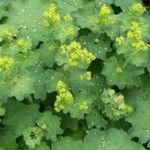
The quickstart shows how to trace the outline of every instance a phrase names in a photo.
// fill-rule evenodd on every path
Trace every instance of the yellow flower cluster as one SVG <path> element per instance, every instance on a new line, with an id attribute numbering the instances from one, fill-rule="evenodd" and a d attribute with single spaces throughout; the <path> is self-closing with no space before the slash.
<path id="1" fill-rule="evenodd" d="M 109 7 L 105 4 L 103 5 L 102 6 L 100 10 L 100 16 L 109 16 L 111 14 L 111 10 L 110 7 Z"/>
<path id="2" fill-rule="evenodd" d="M 18 39 L 16 45 L 19 47 L 17 48 L 24 49 L 29 49 L 27 50 L 31 49 L 31 47 L 32 45 L 30 40 L 25 39 L 21 38 L 23 39 Z"/>
<path id="3" fill-rule="evenodd" d="M 148 50 L 150 47 L 150 45 L 146 43 L 142 40 L 138 40 L 137 42 L 132 43 L 132 47 L 137 49 Z"/>
<path id="4" fill-rule="evenodd" d="M 115 40 L 118 45 L 122 45 L 124 42 L 124 37 L 122 36 L 118 37 L 115 39 Z"/>
<path id="5" fill-rule="evenodd" d="M 100 22 L 100 24 L 105 25 L 112 25 L 117 23 L 117 22 L 114 18 L 109 15 L 111 15 L 111 11 L 110 7 L 105 4 L 101 6 L 103 7 L 100 8 L 99 16 L 100 14 L 100 20 L 99 19 L 98 24 Z"/>
<path id="6" fill-rule="evenodd" d="M 78 104 L 79 105 L 79 109 L 82 110 L 88 110 L 89 106 L 88 107 L 88 102 L 84 101 Z"/>
<path id="7" fill-rule="evenodd" d="M 59 22 L 60 20 L 60 15 L 59 15 L 57 7 L 56 8 L 55 4 L 51 4 L 47 12 L 46 10 L 43 14 L 44 19 L 43 22 L 45 26 L 49 26 L 50 24 L 49 25 L 50 22 L 55 23 Z"/>
<path id="8" fill-rule="evenodd" d="M 77 33 L 76 32 L 75 28 L 71 27 L 68 28 L 64 30 L 66 31 L 64 31 L 66 36 L 70 36 L 68 37 L 73 36 Z"/>
<path id="9" fill-rule="evenodd" d="M 59 112 L 64 109 L 64 103 L 69 103 L 67 102 L 72 103 L 74 99 L 71 93 L 68 89 L 68 88 L 64 82 L 63 81 L 59 81 L 57 84 L 57 88 L 58 94 L 56 97 L 56 100 L 54 106 L 55 106 L 55 110 L 58 112 Z"/>
<path id="10" fill-rule="evenodd" d="M 134 4 L 131 8 L 131 10 L 135 13 L 139 14 L 143 14 L 146 10 L 144 6 L 140 3 L 138 3 Z"/>
<path id="11" fill-rule="evenodd" d="M 115 90 L 111 89 L 107 89 L 108 95 L 111 99 L 110 103 L 111 103 L 112 106 L 110 106 L 114 109 L 112 109 L 113 111 L 113 115 L 117 117 L 121 116 L 122 114 L 131 113 L 133 112 L 133 108 L 125 103 L 125 99 L 123 95 L 119 94 L 116 94 Z"/>
<path id="12" fill-rule="evenodd" d="M 116 69 L 117 74 L 118 73 L 122 73 L 123 71 L 123 69 L 121 67 L 117 66 Z"/>
<path id="13" fill-rule="evenodd" d="M 133 38 L 137 40 L 143 39 L 142 38 L 142 36 L 140 27 L 138 22 L 133 22 L 135 21 L 131 22 L 130 30 L 127 34 L 128 39 L 129 38 Z"/>
<path id="14" fill-rule="evenodd" d="M 72 21 L 73 20 L 71 16 L 70 15 L 66 15 L 62 18 L 67 22 Z"/>
<path id="15" fill-rule="evenodd" d="M 17 34 L 17 31 L 14 27 L 10 26 L 1 26 L 0 29 L 0 38 L 1 40 L 8 39 L 12 39 L 13 36 L 14 38 Z"/>
<path id="16" fill-rule="evenodd" d="M 80 75 L 80 80 L 85 80 L 83 79 L 87 80 L 91 80 L 91 72 L 89 71 L 85 73 Z"/>
<path id="17" fill-rule="evenodd" d="M 0 71 L 5 70 L 9 70 L 13 64 L 14 63 L 14 59 L 13 58 L 5 57 L 0 57 Z"/>
<path id="18" fill-rule="evenodd" d="M 67 63 L 70 67 L 74 67 L 78 65 L 78 64 L 82 62 L 87 62 L 85 63 L 90 64 L 90 62 L 96 58 L 92 53 L 87 51 L 84 47 L 84 49 L 82 49 L 80 43 L 75 41 L 74 41 L 69 44 L 71 45 L 65 45 L 61 46 L 61 53 L 66 55 L 68 57 L 68 61 Z"/>
<path id="19" fill-rule="evenodd" d="M 146 43 L 142 40 L 142 35 L 140 27 L 138 22 L 132 22 L 130 27 L 130 31 L 127 33 L 127 37 L 130 38 L 131 38 L 136 41 L 131 44 L 133 48 L 138 49 L 144 50 L 148 50 L 150 46 L 150 45 Z"/>

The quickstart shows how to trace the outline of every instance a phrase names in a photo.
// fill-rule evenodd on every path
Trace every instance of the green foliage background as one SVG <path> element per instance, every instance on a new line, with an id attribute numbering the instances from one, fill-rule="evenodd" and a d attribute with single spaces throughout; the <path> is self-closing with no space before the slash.
<path id="1" fill-rule="evenodd" d="M 150 1 L 130 0 L 26 0 L 0 0 L 0 150 L 16 150 L 20 149 L 25 150 L 31 149 L 38 150 L 117 150 L 139 150 L 150 149 L 150 62 L 150 12 L 149 5 Z"/>

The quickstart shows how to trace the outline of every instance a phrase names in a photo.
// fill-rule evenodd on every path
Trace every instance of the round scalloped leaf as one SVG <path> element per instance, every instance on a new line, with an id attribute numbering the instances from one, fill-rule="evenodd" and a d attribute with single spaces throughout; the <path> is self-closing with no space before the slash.
<path id="1" fill-rule="evenodd" d="M 101 5 L 106 3 L 107 4 L 112 4 L 113 2 L 113 0 L 95 0 L 96 5 Z"/>
<path id="2" fill-rule="evenodd" d="M 70 13 L 83 7 L 84 7 L 83 2 L 82 0 L 75 0 L 69 1 L 71 0 L 64 0 L 66 1 L 62 0 L 56 0 L 57 5 L 60 10 L 61 14 L 65 13 L 65 14 L 69 13 L 70 15 Z"/>
<path id="3" fill-rule="evenodd" d="M 16 143 L 16 136 L 12 128 L 9 127 L 5 128 L 1 128 L 0 130 L 0 150 L 2 149 L 1 148 L 5 148 L 1 150 L 9 150 L 11 149 L 11 150 L 14 149 L 14 150 L 17 149 L 18 149 L 18 145 Z"/>
<path id="4" fill-rule="evenodd" d="M 20 37 L 24 37 L 31 38 L 33 42 L 33 44 L 38 44 L 38 42 L 43 40 L 44 38 L 44 33 L 46 33 L 44 26 L 42 24 L 42 16 L 43 12 L 47 9 L 48 5 L 49 4 L 45 1 L 40 0 L 36 0 L 36 4 L 34 0 L 19 1 L 17 0 L 18 1 L 13 1 L 10 8 L 9 9 L 8 14 L 8 18 L 7 23 L 12 25 L 20 29 L 20 31 L 18 35 Z"/>
<path id="5" fill-rule="evenodd" d="M 126 9 L 134 3 L 142 2 L 139 0 L 123 0 L 125 1 L 118 0 L 114 0 L 114 4 L 117 6 L 119 6 L 123 9 Z"/>
<path id="6" fill-rule="evenodd" d="M 106 58 L 106 54 L 109 50 L 110 52 L 110 43 L 109 39 L 104 36 L 106 35 L 101 35 L 99 36 L 95 34 L 92 33 L 81 37 L 80 36 L 80 41 L 83 46 L 89 51 L 93 53 L 96 57 L 97 58 L 101 58 L 99 59 L 105 60 Z"/>
<path id="7" fill-rule="evenodd" d="M 37 125 L 42 129 L 43 129 L 43 132 L 47 140 L 51 139 L 52 141 L 56 141 L 57 137 L 58 134 L 62 134 L 62 129 L 60 127 L 61 121 L 60 123 L 60 118 L 57 116 L 51 115 L 53 114 L 49 111 L 45 112 L 44 112 L 40 118 L 36 121 Z"/>
<path id="8" fill-rule="evenodd" d="M 39 106 L 37 104 L 25 105 L 20 102 L 10 99 L 10 100 L 6 105 L 6 113 L 3 123 L 6 125 L 11 126 L 13 131 L 15 132 L 16 136 L 18 136 L 22 135 L 23 132 L 26 128 L 34 126 L 35 124 L 36 119 L 38 118 L 40 114 L 39 110 Z"/>
<path id="9" fill-rule="evenodd" d="M 140 84 L 140 80 L 138 75 L 144 72 L 142 71 L 144 70 L 139 70 L 133 66 L 127 66 L 124 68 L 120 67 L 122 66 L 122 63 L 118 63 L 117 59 L 114 57 L 112 57 L 110 58 L 105 61 L 104 62 L 104 66 L 102 72 L 102 74 L 106 76 L 107 84 L 110 85 L 116 85 L 121 89 L 125 88 L 126 87 L 138 86 Z"/>
<path id="10" fill-rule="evenodd" d="M 17 100 L 21 101 L 26 97 L 27 97 L 31 94 L 33 93 L 33 86 L 34 78 L 33 78 L 28 74 L 26 74 L 21 76 L 17 79 L 17 83 L 16 84 L 12 86 L 9 96 L 10 97 L 15 96 Z"/>
<path id="11" fill-rule="evenodd" d="M 52 143 L 52 150 L 78 150 L 76 149 L 80 150 L 84 150 L 84 146 L 80 140 L 76 141 L 69 137 L 63 137 L 59 138 L 55 143 Z"/>
<path id="12" fill-rule="evenodd" d="M 46 69 L 45 75 L 47 87 L 46 85 L 46 91 L 49 93 L 56 91 L 57 83 L 59 80 L 62 80 L 61 73 L 57 71 L 55 71 L 48 69 L 47 71 Z"/>
<path id="13" fill-rule="evenodd" d="M 87 149 L 90 150 L 144 150 L 141 145 L 136 143 L 132 141 L 128 134 L 122 130 L 118 130 L 118 129 L 113 128 L 105 131 L 93 130 L 91 131 L 85 136 L 84 141 L 85 150 Z"/>
<path id="14" fill-rule="evenodd" d="M 132 128 L 130 129 L 129 130 L 129 134 L 133 137 L 139 137 L 140 142 L 142 143 L 146 143 L 150 141 L 150 121 L 148 119 L 150 115 L 150 109 L 147 108 L 150 108 L 150 97 L 146 98 L 148 99 L 143 99 L 139 101 L 136 102 L 136 108 L 135 113 L 133 113 L 130 117 L 129 116 L 126 120 L 132 124 Z"/>
<path id="15" fill-rule="evenodd" d="M 94 127 L 98 129 L 105 128 L 107 127 L 107 122 L 103 117 L 103 116 L 96 111 L 94 110 L 92 110 L 88 115 L 87 113 L 86 119 L 87 125 L 89 129 L 93 128 Z"/>
<path id="16" fill-rule="evenodd" d="M 50 148 L 45 142 L 41 142 L 40 145 L 37 145 L 34 150 L 50 150 Z M 30 149 L 28 150 L 32 150 L 34 149 Z"/>

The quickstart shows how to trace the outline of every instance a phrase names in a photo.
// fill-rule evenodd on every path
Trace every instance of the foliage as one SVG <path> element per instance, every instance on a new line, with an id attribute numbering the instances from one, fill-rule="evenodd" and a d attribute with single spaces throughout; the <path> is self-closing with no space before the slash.
<path id="1" fill-rule="evenodd" d="M 150 37 L 150 12 L 149 7 L 141 0 L 58 0 L 25 0 L 0 0 L 0 150 L 16 150 L 20 149 L 27 150 L 35 149 L 36 150 L 77 150 L 142 150 L 150 148 L 150 124 L 149 120 L 150 112 Z"/>

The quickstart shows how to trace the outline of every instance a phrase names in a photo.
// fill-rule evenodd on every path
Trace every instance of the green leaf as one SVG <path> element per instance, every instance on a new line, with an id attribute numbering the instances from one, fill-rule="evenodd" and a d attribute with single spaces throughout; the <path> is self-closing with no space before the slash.
<path id="1" fill-rule="evenodd" d="M 14 96 L 18 99 L 17 100 L 21 101 L 22 100 L 26 97 L 27 97 L 31 94 L 33 93 L 33 86 L 34 78 L 32 78 L 29 74 L 28 72 L 27 74 L 25 74 L 19 77 L 17 81 L 17 83 L 15 83 L 11 89 L 9 96 L 11 97 Z"/>
<path id="2" fill-rule="evenodd" d="M 139 137 L 140 144 L 141 143 L 146 143 L 150 141 L 150 123 L 147 118 L 148 118 L 150 114 L 150 110 L 148 109 L 150 105 L 150 79 L 149 77 L 144 75 L 143 77 L 142 75 L 142 86 L 139 88 L 130 89 L 130 91 L 126 91 L 126 99 L 128 99 L 128 102 L 132 104 L 135 108 L 135 112 L 129 117 L 126 120 L 132 124 L 132 126 L 129 130 L 129 134 L 133 137 Z"/>
<path id="3" fill-rule="evenodd" d="M 53 65 L 55 61 L 55 56 L 57 53 L 57 51 L 52 43 L 48 44 L 49 43 L 44 43 L 46 44 L 43 44 L 39 50 L 39 53 L 40 61 L 44 63 L 44 65 L 45 65 L 51 68 Z"/>
<path id="4" fill-rule="evenodd" d="M 61 75 L 58 71 L 54 71 L 49 69 L 45 72 L 45 75 L 47 83 L 46 91 L 49 93 L 56 91 L 56 86 L 58 81 L 62 79 Z"/>
<path id="5" fill-rule="evenodd" d="M 74 98 L 75 98 L 74 104 L 71 106 L 70 105 L 69 111 L 72 118 L 75 118 L 80 119 L 84 118 L 84 115 L 89 113 L 91 109 L 91 105 L 92 101 L 91 97 L 89 97 L 89 95 L 85 92 L 81 91 L 83 92 L 77 93 L 79 94 L 76 94 Z"/>
<path id="6" fill-rule="evenodd" d="M 114 0 L 114 4 L 117 6 L 119 6 L 123 9 L 128 9 L 128 7 L 132 5 L 134 3 L 142 2 L 139 0 L 125 0 L 127 1 Z"/>
<path id="7" fill-rule="evenodd" d="M 84 141 L 85 149 L 94 150 L 126 150 L 144 150 L 144 148 L 142 148 L 142 146 L 132 141 L 131 140 L 131 139 L 126 132 L 113 128 L 106 131 L 92 130 L 85 136 Z M 119 136 L 119 138 L 115 138 Z"/>
<path id="8" fill-rule="evenodd" d="M 6 127 L 8 128 L 1 128 L 0 131 L 0 140 L 1 138 L 0 143 L 0 150 L 2 146 L 3 149 L 4 147 L 4 150 L 8 150 L 13 149 L 14 150 L 18 148 L 17 144 L 16 143 L 16 136 L 12 128 L 10 127 Z"/>
<path id="9" fill-rule="evenodd" d="M 56 2 L 58 6 L 58 7 L 61 11 L 59 12 L 62 14 L 70 14 L 70 13 L 83 7 L 83 2 L 80 0 L 74 0 L 76 1 L 72 0 L 74 1 L 64 0 L 66 1 L 60 0 L 56 0 Z"/>
<path id="10" fill-rule="evenodd" d="M 89 34 L 85 36 L 80 37 L 81 44 L 88 49 L 88 51 L 92 52 L 96 57 L 97 58 L 101 58 L 99 59 L 105 60 L 106 58 L 106 54 L 109 50 L 110 52 L 110 43 L 109 39 L 102 34 L 103 35 L 97 35 L 92 33 L 90 34 Z"/>
<path id="11" fill-rule="evenodd" d="M 78 140 L 79 141 L 74 141 L 72 138 L 68 137 L 62 137 L 58 139 L 58 141 L 52 144 L 52 150 L 62 150 L 63 147 L 63 150 L 69 150 L 67 149 L 71 150 L 74 150 L 79 149 L 80 150 L 84 150 L 83 147 L 82 141 Z"/>
<path id="12" fill-rule="evenodd" d="M 143 71 L 138 69 L 133 66 L 129 65 L 131 66 L 128 65 L 124 68 L 122 68 L 123 64 L 122 61 L 120 64 L 115 57 L 112 57 L 110 58 L 105 61 L 104 62 L 104 66 L 102 72 L 102 74 L 106 76 L 107 84 L 110 85 L 116 85 L 121 89 L 125 88 L 126 87 L 138 86 L 140 84 L 140 80 L 138 75 L 143 73 Z"/>
<path id="13" fill-rule="evenodd" d="M 150 141 L 150 123 L 147 118 L 150 116 L 150 110 L 148 109 L 150 106 L 150 97 L 146 98 L 148 99 L 142 99 L 141 101 L 137 101 L 136 104 L 136 109 L 135 113 L 131 116 L 127 118 L 127 121 L 131 123 L 133 128 L 129 129 L 129 134 L 133 137 L 139 137 L 140 142 L 142 143 L 146 143 Z"/>
<path id="14" fill-rule="evenodd" d="M 89 80 L 85 79 L 81 80 L 80 77 L 82 75 L 86 73 L 87 72 L 86 70 L 74 69 L 69 69 L 69 71 L 66 71 L 65 76 L 66 81 L 67 81 L 71 88 L 74 93 L 77 93 L 86 89 L 90 89 L 92 85 L 94 85 L 93 81 L 91 80 L 93 79 Z"/>
<path id="15" fill-rule="evenodd" d="M 40 118 L 36 121 L 37 125 L 42 129 L 43 129 L 43 132 L 47 140 L 51 139 L 52 141 L 56 141 L 57 137 L 58 134 L 62 134 L 62 129 L 60 127 L 61 121 L 60 123 L 60 118 L 57 116 L 51 115 L 53 114 L 49 111 L 45 112 L 44 112 Z"/>
<path id="16" fill-rule="evenodd" d="M 96 5 L 101 5 L 106 3 L 107 4 L 112 4 L 113 2 L 113 0 L 95 0 Z"/>
<path id="17" fill-rule="evenodd" d="M 86 117 L 86 119 L 87 125 L 89 129 L 94 128 L 94 127 L 98 129 L 105 128 L 107 127 L 107 122 L 100 113 L 99 114 L 96 110 L 92 109 L 92 110 Z"/>
<path id="18" fill-rule="evenodd" d="M 41 40 L 44 40 L 44 33 L 46 32 L 43 25 L 42 24 L 42 16 L 43 12 L 47 9 L 48 5 L 49 4 L 45 1 L 39 0 L 36 1 L 36 4 L 34 0 L 18 1 L 19 0 L 11 2 L 11 6 L 8 12 L 8 18 L 9 16 L 7 23 L 12 25 L 20 29 L 19 35 L 17 36 L 21 37 L 25 37 L 30 38 L 33 40 L 33 44 L 39 44 L 37 43 Z M 37 12 L 38 10 L 38 14 Z"/>
<path id="19" fill-rule="evenodd" d="M 36 145 L 40 145 L 42 137 L 43 137 L 43 133 L 41 129 L 37 127 L 30 127 L 26 129 L 25 129 L 23 133 L 23 137 L 27 146 L 30 148 L 33 148 L 31 149 L 35 148 Z"/>
<path id="20" fill-rule="evenodd" d="M 10 85 L 6 82 L 0 82 L 0 102 L 6 102 L 10 91 L 11 86 L 10 88 Z"/>
<path id="21" fill-rule="evenodd" d="M 26 128 L 34 126 L 36 120 L 39 116 L 40 115 L 39 110 L 39 106 L 37 104 L 25 105 L 20 102 L 16 101 L 12 99 L 7 103 L 6 108 L 6 114 L 3 122 L 4 122 L 5 125 L 11 126 L 14 131 L 17 137 L 18 136 L 22 135 L 23 132 Z"/>
<path id="22" fill-rule="evenodd" d="M 41 142 L 41 144 L 36 146 L 35 149 L 36 150 L 50 150 L 50 148 L 45 142 Z M 33 150 L 32 148 L 31 150 Z"/>

